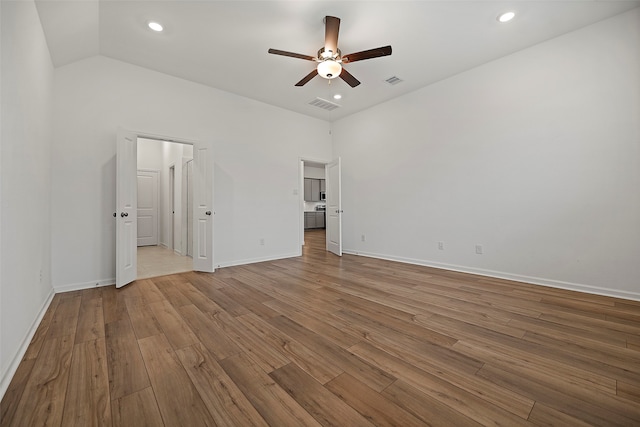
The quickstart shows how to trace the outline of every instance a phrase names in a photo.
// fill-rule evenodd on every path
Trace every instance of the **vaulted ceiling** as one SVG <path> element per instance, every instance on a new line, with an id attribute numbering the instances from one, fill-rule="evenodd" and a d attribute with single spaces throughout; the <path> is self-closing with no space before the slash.
<path id="1" fill-rule="evenodd" d="M 102 55 L 247 97 L 307 115 L 331 121 L 335 120 L 509 54 L 639 6 L 639 1 L 591 1 L 585 0 L 553 1 L 365 1 L 268 1 L 209 1 L 45 0 L 35 0 L 54 65 L 59 67 L 96 55 Z M 340 79 L 329 81 L 316 77 L 302 88 L 293 85 L 315 68 L 314 62 L 268 54 L 267 49 L 273 48 L 315 56 L 324 43 L 324 19 L 327 14 L 341 18 L 338 46 L 344 54 L 386 45 L 393 46 L 393 55 L 349 64 L 345 68 L 363 83 L 353 89 Z M 340 105 L 331 112 L 308 104 L 318 97 Z M 499 23 L 496 17 L 506 11 L 516 11 L 516 17 L 510 23 Z M 165 28 L 160 34 L 147 28 L 148 21 L 159 21 Z M 395 76 L 402 81 L 392 86 L 384 80 Z M 334 100 L 335 93 L 343 96 L 340 100 Z"/>

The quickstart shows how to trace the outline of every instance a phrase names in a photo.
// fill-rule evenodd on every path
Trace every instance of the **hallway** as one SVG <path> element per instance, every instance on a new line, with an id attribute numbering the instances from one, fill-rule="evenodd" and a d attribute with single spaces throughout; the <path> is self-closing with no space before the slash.
<path id="1" fill-rule="evenodd" d="M 137 279 L 141 279 L 179 273 L 193 270 L 193 261 L 191 257 L 178 255 L 173 251 L 163 246 L 143 246 L 137 248 Z"/>

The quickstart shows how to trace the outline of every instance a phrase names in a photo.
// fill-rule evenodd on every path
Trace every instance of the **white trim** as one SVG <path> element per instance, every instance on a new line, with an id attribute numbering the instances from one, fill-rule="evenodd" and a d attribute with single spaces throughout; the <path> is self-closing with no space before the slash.
<path id="1" fill-rule="evenodd" d="M 99 287 L 115 285 L 115 278 L 103 279 L 95 281 L 74 284 L 62 285 L 54 287 L 55 293 L 62 293 Z M 226 262 L 214 266 L 217 268 L 236 266 L 283 259 L 298 257 L 302 255 L 302 251 L 300 248 L 300 252 L 281 254 L 276 256 L 253 258 L 248 259 Z"/>
<path id="2" fill-rule="evenodd" d="M 110 278 L 108 279 L 102 279 L 95 281 L 63 285 L 55 286 L 54 289 L 56 293 L 62 293 L 99 287 L 115 285 L 115 278 Z"/>
<path id="3" fill-rule="evenodd" d="M 154 140 L 185 144 L 193 145 L 195 146 L 199 141 L 187 139 L 182 137 L 178 138 L 156 134 L 152 134 L 150 133 L 137 131 L 129 129 L 127 130 L 134 134 L 139 138 L 149 139 Z"/>
<path id="4" fill-rule="evenodd" d="M 218 264 L 216 264 L 216 268 L 220 268 L 250 264 L 269 261 L 273 261 L 283 259 L 291 258 L 301 256 L 301 251 L 297 253 L 290 253 L 278 255 L 270 257 L 253 258 L 249 259 L 227 262 L 226 264 L 225 262 Z"/>
<path id="5" fill-rule="evenodd" d="M 529 276 L 490 270 L 476 268 L 416 259 L 380 254 L 349 250 L 343 250 L 343 253 L 347 254 L 380 259 L 435 268 L 478 275 L 550 287 L 561 289 L 630 300 L 640 301 L 640 293 L 604 288 L 588 285 Z"/>
<path id="6" fill-rule="evenodd" d="M 35 334 L 37 329 L 50 305 L 55 293 L 53 289 L 51 289 L 48 296 L 33 322 L 10 363 L 8 369 L 2 374 L 2 378 L 0 380 L 0 400 L 3 398 L 19 366 Z"/>

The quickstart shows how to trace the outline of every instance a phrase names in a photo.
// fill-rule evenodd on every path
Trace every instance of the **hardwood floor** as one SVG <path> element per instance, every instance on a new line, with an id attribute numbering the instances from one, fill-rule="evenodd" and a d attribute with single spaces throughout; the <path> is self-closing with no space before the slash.
<path id="1" fill-rule="evenodd" d="M 1 426 L 180 426 L 328 426 L 464 426 L 497 425 L 640 426 L 640 303 L 356 256 L 337 257 L 324 251 L 324 231 L 306 232 L 303 257 L 220 269 L 215 274 L 184 273 L 137 281 L 124 288 L 105 287 L 56 295 L 1 403 Z"/>

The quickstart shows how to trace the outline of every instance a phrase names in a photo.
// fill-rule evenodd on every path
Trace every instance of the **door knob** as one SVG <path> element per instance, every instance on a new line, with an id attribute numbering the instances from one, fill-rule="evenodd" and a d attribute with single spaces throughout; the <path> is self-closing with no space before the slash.
<path id="1" fill-rule="evenodd" d="M 128 213 L 126 212 L 122 212 L 121 215 L 121 217 L 128 217 Z"/>
<path id="2" fill-rule="evenodd" d="M 206 211 L 205 214 L 209 216 L 211 215 L 211 211 Z"/>

